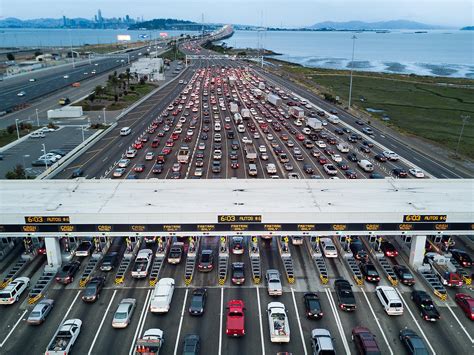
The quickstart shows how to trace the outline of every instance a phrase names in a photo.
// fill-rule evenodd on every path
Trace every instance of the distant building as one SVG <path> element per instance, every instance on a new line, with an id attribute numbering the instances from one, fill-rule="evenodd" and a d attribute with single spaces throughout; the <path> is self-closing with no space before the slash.
<path id="1" fill-rule="evenodd" d="M 129 15 L 126 15 L 125 17 L 125 21 L 126 23 L 130 23 L 130 19 Z"/>
<path id="2" fill-rule="evenodd" d="M 150 81 L 157 81 L 165 79 L 164 72 L 164 66 L 162 58 L 141 58 L 132 64 L 130 71 L 133 74 L 137 74 L 139 79 L 144 79 Z"/>
<path id="3" fill-rule="evenodd" d="M 63 18 L 63 27 L 67 27 L 67 20 L 66 16 L 63 15 L 62 20 Z"/>

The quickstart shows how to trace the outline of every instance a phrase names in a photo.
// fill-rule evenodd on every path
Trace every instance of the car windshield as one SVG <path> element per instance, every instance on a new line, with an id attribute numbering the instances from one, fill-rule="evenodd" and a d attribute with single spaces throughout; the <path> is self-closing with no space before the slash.
<path id="1" fill-rule="evenodd" d="M 197 295 L 196 295 L 192 297 L 191 303 L 191 307 L 195 308 L 199 308 L 202 307 L 202 297 Z"/>
<path id="2" fill-rule="evenodd" d="M 34 317 L 36 318 L 41 316 L 41 312 L 37 311 L 33 311 L 32 313 L 31 311 L 30 317 Z M 1 299 L 1 295 L 0 297 Z"/>
<path id="3" fill-rule="evenodd" d="M 312 299 L 308 301 L 309 305 L 309 308 L 312 309 L 318 309 L 319 311 L 320 305 L 320 304 L 318 300 Z"/>
<path id="4" fill-rule="evenodd" d="M 88 285 L 84 292 L 84 295 L 88 296 L 93 295 L 95 294 L 97 289 L 97 285 L 93 284 L 94 285 Z"/>
<path id="5" fill-rule="evenodd" d="M 391 307 L 396 308 L 401 308 L 402 306 L 402 304 L 400 303 L 391 303 Z"/>
<path id="6" fill-rule="evenodd" d="M 119 320 L 126 319 L 128 314 L 126 313 L 128 312 L 116 312 L 114 318 Z"/>
<path id="7" fill-rule="evenodd" d="M 203 253 L 201 257 L 201 262 L 206 263 L 210 261 L 210 254 L 205 254 Z"/>
<path id="8" fill-rule="evenodd" d="M 238 311 L 231 311 L 230 313 L 229 311 L 229 316 L 234 317 L 242 317 L 243 315 L 243 313 Z"/>
<path id="9" fill-rule="evenodd" d="M 8 293 L 0 293 L 0 298 L 10 298 L 10 294 Z"/>
<path id="10" fill-rule="evenodd" d="M 412 274 L 410 273 L 403 273 L 403 278 L 406 279 L 412 279 L 414 278 Z"/>

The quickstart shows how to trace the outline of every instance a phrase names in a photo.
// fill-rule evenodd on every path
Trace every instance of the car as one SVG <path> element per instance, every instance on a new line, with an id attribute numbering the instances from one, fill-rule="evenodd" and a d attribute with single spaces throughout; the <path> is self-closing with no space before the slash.
<path id="1" fill-rule="evenodd" d="M 321 152 L 318 150 L 314 148 L 315 149 L 312 149 L 311 153 L 313 157 L 319 158 L 321 156 Z"/>
<path id="2" fill-rule="evenodd" d="M 387 161 L 387 157 L 384 155 L 380 153 L 381 154 L 377 154 L 373 157 L 380 162 L 385 162 Z"/>
<path id="3" fill-rule="evenodd" d="M 369 256 L 367 250 L 366 250 L 364 245 L 361 240 L 357 237 L 351 237 L 352 241 L 351 241 L 349 246 L 351 253 L 352 251 L 353 256 L 356 260 L 363 261 L 365 262 L 369 260 Z"/>
<path id="4" fill-rule="evenodd" d="M 242 262 L 233 262 L 231 266 L 231 280 L 234 285 L 241 285 L 245 283 L 245 274 L 244 263 Z"/>
<path id="5" fill-rule="evenodd" d="M 323 317 L 323 313 L 321 305 L 318 294 L 313 292 L 309 292 L 304 294 L 303 298 L 305 307 L 305 311 L 307 318 L 314 319 L 319 319 Z"/>
<path id="6" fill-rule="evenodd" d="M 31 325 L 38 325 L 43 323 L 48 315 L 50 313 L 54 306 L 54 300 L 52 299 L 45 298 L 38 302 L 33 309 L 29 315 L 27 319 L 27 323 Z"/>
<path id="7" fill-rule="evenodd" d="M 201 177 L 203 176 L 203 168 L 201 167 L 196 167 L 194 172 L 194 176 Z"/>
<path id="8" fill-rule="evenodd" d="M 399 280 L 399 281 L 405 285 L 409 286 L 413 286 L 415 283 L 415 279 L 409 268 L 403 265 L 398 264 L 393 266 L 393 269 Z"/>
<path id="9" fill-rule="evenodd" d="M 239 236 L 233 236 L 231 240 L 231 250 L 233 254 L 237 254 L 240 255 L 244 253 L 245 246 L 244 245 L 244 241 L 243 237 Z"/>
<path id="10" fill-rule="evenodd" d="M 465 314 L 470 320 L 474 320 L 474 298 L 471 296 L 467 294 L 461 293 L 457 293 L 455 296 L 455 300 L 458 305 Z"/>
<path id="11" fill-rule="evenodd" d="M 315 144 L 320 148 L 326 148 L 327 146 L 325 142 L 321 140 L 317 140 Z"/>
<path id="12" fill-rule="evenodd" d="M 385 177 L 381 174 L 377 172 L 374 172 L 370 174 L 369 177 L 371 179 L 384 179 Z"/>
<path id="13" fill-rule="evenodd" d="M 388 150 L 384 151 L 381 153 L 389 160 L 394 161 L 398 161 L 399 159 L 399 157 L 395 152 Z"/>
<path id="14" fill-rule="evenodd" d="M 179 171 L 175 171 L 170 174 L 170 179 L 180 179 L 181 177 L 181 173 Z"/>
<path id="15" fill-rule="evenodd" d="M 392 170 L 392 172 L 395 177 L 402 178 L 406 178 L 408 174 L 407 173 L 405 169 L 401 168 L 396 168 Z"/>
<path id="16" fill-rule="evenodd" d="M 26 92 L 25 91 L 21 91 L 17 93 L 17 96 L 22 97 L 26 95 Z"/>
<path id="17" fill-rule="evenodd" d="M 360 120 L 356 120 L 355 123 L 359 125 L 364 125 L 364 122 Z"/>
<path id="18" fill-rule="evenodd" d="M 425 176 L 423 171 L 417 168 L 411 168 L 410 170 L 409 168 L 409 173 L 413 176 L 417 178 L 424 178 Z"/>
<path id="19" fill-rule="evenodd" d="M 200 351 L 200 339 L 199 335 L 193 334 L 189 334 L 184 337 L 183 346 L 183 355 L 199 355 Z"/>
<path id="20" fill-rule="evenodd" d="M 368 154 L 372 151 L 367 147 L 368 146 L 362 145 L 360 146 L 359 147 L 359 151 L 360 151 L 364 153 Z"/>
<path id="21" fill-rule="evenodd" d="M 202 272 L 208 272 L 212 271 L 214 266 L 213 263 L 214 259 L 212 250 L 206 249 L 202 251 L 199 259 L 198 266 L 198 270 Z"/>
<path id="22" fill-rule="evenodd" d="M 226 324 L 226 335 L 236 337 L 245 336 L 245 305 L 243 301 L 234 299 L 228 302 L 226 306 L 227 311 Z"/>
<path id="23" fill-rule="evenodd" d="M 321 156 L 318 159 L 319 164 L 323 165 L 328 163 L 328 159 L 324 156 L 319 155 Z"/>
<path id="24" fill-rule="evenodd" d="M 425 291 L 419 290 L 413 290 L 410 297 L 418 308 L 420 312 L 420 316 L 427 321 L 435 322 L 440 319 L 440 314 L 436 308 L 431 297 Z"/>
<path id="25" fill-rule="evenodd" d="M 216 160 L 213 160 L 212 165 L 212 172 L 215 173 L 220 173 L 221 171 L 221 165 L 220 161 Z"/>
<path id="26" fill-rule="evenodd" d="M 462 267 L 469 268 L 472 266 L 472 260 L 469 254 L 466 252 L 462 250 L 458 249 L 453 249 L 451 250 L 452 258 L 455 260 L 459 263 Z"/>
<path id="27" fill-rule="evenodd" d="M 36 82 L 37 79 L 35 78 L 31 78 L 30 77 L 29 82 Z"/>
<path id="28" fill-rule="evenodd" d="M 355 153 L 349 153 L 347 156 L 348 160 L 352 161 L 353 162 L 357 162 L 359 160 L 357 154 Z"/>
<path id="29" fill-rule="evenodd" d="M 297 173 L 288 173 L 288 176 L 287 174 L 288 179 L 300 179 L 300 175 Z"/>
<path id="30" fill-rule="evenodd" d="M 243 136 L 242 138 L 242 142 L 245 144 L 252 144 L 252 140 L 246 136 Z"/>
<path id="31" fill-rule="evenodd" d="M 19 301 L 22 293 L 29 287 L 30 283 L 30 279 L 27 277 L 18 277 L 12 281 L 4 288 L 0 292 L 0 305 L 10 305 L 14 303 Z"/>
<path id="32" fill-rule="evenodd" d="M 201 150 L 205 150 L 206 148 L 206 146 L 204 142 L 199 142 L 198 147 L 197 149 Z"/>
<path id="33" fill-rule="evenodd" d="M 72 261 L 68 263 L 63 265 L 56 275 L 55 280 L 59 283 L 65 284 L 66 285 L 73 282 L 75 274 L 76 274 L 80 267 L 80 262 L 78 261 Z"/>
<path id="34" fill-rule="evenodd" d="M 357 175 L 356 171 L 348 169 L 344 173 L 347 178 L 352 179 L 357 179 Z"/>
<path id="35" fill-rule="evenodd" d="M 163 170 L 163 164 L 155 164 L 152 169 L 152 173 L 155 174 L 160 174 Z"/>
<path id="36" fill-rule="evenodd" d="M 328 329 L 319 328 L 315 328 L 317 329 L 312 329 L 311 334 L 311 343 L 313 351 L 312 354 L 315 355 L 335 355 L 336 353 L 335 348 L 331 334 Z"/>
<path id="37" fill-rule="evenodd" d="M 129 158 L 134 158 L 137 154 L 137 150 L 135 149 L 131 149 L 126 152 L 126 157 Z"/>
<path id="38" fill-rule="evenodd" d="M 90 241 L 86 240 L 81 242 L 75 251 L 75 256 L 82 257 L 86 257 L 90 255 L 94 249 L 94 244 Z"/>
<path id="39" fill-rule="evenodd" d="M 146 167 L 145 164 L 136 164 L 133 170 L 134 172 L 139 173 L 144 171 Z"/>
<path id="40" fill-rule="evenodd" d="M 304 172 L 311 175 L 312 174 L 314 174 L 314 170 L 312 166 L 310 164 L 306 163 L 304 165 L 303 163 L 303 168 Z"/>
<path id="41" fill-rule="evenodd" d="M 323 168 L 327 174 L 332 176 L 337 175 L 337 171 L 338 172 L 336 168 L 333 164 L 328 163 L 323 165 Z"/>
<path id="42" fill-rule="evenodd" d="M 358 327 L 353 328 L 351 333 L 351 337 L 353 341 L 358 354 L 382 355 L 382 354 L 375 339 L 375 335 L 372 334 L 368 328 L 360 326 L 356 326 Z"/>
<path id="43" fill-rule="evenodd" d="M 145 156 L 145 160 L 147 161 L 154 160 L 155 156 L 153 152 L 147 152 Z"/>
<path id="44" fill-rule="evenodd" d="M 117 328 L 126 328 L 130 324 L 134 311 L 136 307 L 136 299 L 132 298 L 126 298 L 121 300 L 114 314 L 112 322 L 112 327 Z"/>
<path id="45" fill-rule="evenodd" d="M 199 289 L 194 289 L 192 293 L 190 304 L 188 311 L 190 315 L 196 316 L 200 316 L 204 314 L 207 296 L 207 290 L 204 288 L 197 288 Z"/>
<path id="46" fill-rule="evenodd" d="M 282 295 L 283 290 L 282 289 L 282 285 L 279 271 L 275 269 L 268 269 L 266 273 L 265 278 L 267 285 L 267 290 L 269 295 L 272 296 L 277 296 Z"/>
<path id="47" fill-rule="evenodd" d="M 430 354 L 425 344 L 415 331 L 412 330 L 405 327 L 405 328 L 399 331 L 399 337 L 406 350 L 408 354 L 417 355 L 426 355 Z"/>
<path id="48" fill-rule="evenodd" d="M 386 257 L 396 257 L 398 256 L 398 252 L 394 245 L 388 241 L 384 240 L 383 240 L 380 245 L 380 249 L 382 250 Z"/>
<path id="49" fill-rule="evenodd" d="M 369 282 L 378 283 L 380 280 L 380 276 L 374 265 L 370 262 L 360 262 L 359 265 L 360 270 L 365 280 Z"/>
<path id="50" fill-rule="evenodd" d="M 89 282 L 87 284 L 83 292 L 81 299 L 85 302 L 94 302 L 99 299 L 100 295 L 100 293 L 105 283 L 105 277 L 101 276 L 96 276 L 92 278 L 91 278 Z"/>

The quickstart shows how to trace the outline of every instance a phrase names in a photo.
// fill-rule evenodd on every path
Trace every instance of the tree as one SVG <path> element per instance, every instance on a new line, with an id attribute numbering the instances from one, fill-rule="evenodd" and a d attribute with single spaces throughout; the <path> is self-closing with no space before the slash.
<path id="1" fill-rule="evenodd" d="M 105 92 L 105 88 L 100 85 L 99 85 L 95 87 L 94 91 L 97 97 L 98 98 L 104 94 Z"/>
<path id="2" fill-rule="evenodd" d="M 88 97 L 88 99 L 92 104 L 95 99 L 96 98 L 94 93 L 91 93 Z"/>
<path id="3" fill-rule="evenodd" d="M 114 91 L 114 95 L 117 96 L 117 88 L 119 87 L 120 83 L 120 82 L 116 75 L 114 75 L 109 79 L 109 83 L 111 87 L 112 87 Z"/>
<path id="4" fill-rule="evenodd" d="M 130 68 L 127 68 L 125 73 L 125 77 L 127 81 L 127 86 L 131 85 L 130 84 L 131 73 L 130 72 Z"/>
<path id="5" fill-rule="evenodd" d="M 37 51 L 36 50 L 34 54 L 35 56 L 36 57 L 43 54 L 42 51 L 38 50 Z"/>
<path id="6" fill-rule="evenodd" d="M 13 61 L 15 60 L 15 56 L 11 53 L 7 53 L 7 58 L 9 61 Z"/>
<path id="7" fill-rule="evenodd" d="M 5 175 L 6 179 L 26 179 L 26 173 L 22 165 L 16 165 L 14 169 L 10 171 L 8 171 Z"/>

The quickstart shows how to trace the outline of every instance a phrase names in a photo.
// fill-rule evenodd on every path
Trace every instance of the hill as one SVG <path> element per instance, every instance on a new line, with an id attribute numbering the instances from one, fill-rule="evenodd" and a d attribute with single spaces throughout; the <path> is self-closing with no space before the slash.
<path id="1" fill-rule="evenodd" d="M 368 22 L 358 21 L 338 22 L 328 21 L 317 23 L 308 27 L 315 29 L 323 29 L 346 30 L 392 30 L 407 29 L 416 30 L 439 29 L 446 28 L 441 26 L 425 24 L 417 22 L 404 20 L 391 20 L 393 21 Z"/>
<path id="2" fill-rule="evenodd" d="M 133 25 L 128 28 L 130 30 L 136 30 L 144 28 L 148 30 L 196 30 L 198 26 L 202 26 L 200 24 L 190 21 L 174 19 L 153 19 L 153 20 L 137 23 Z"/>

